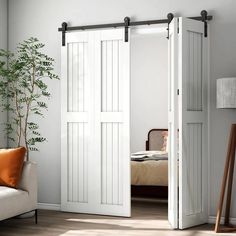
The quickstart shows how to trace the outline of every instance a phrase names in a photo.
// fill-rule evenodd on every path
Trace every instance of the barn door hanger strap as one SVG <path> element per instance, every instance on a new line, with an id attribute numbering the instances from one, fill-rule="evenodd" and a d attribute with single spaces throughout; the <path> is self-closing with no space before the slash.
<path id="1" fill-rule="evenodd" d="M 62 46 L 65 46 L 65 39 L 67 28 L 67 24 L 68 23 L 64 22 L 62 24 Z"/>
<path id="2" fill-rule="evenodd" d="M 170 13 L 168 13 L 167 17 L 168 21 L 167 34 L 167 39 L 169 39 L 169 25 L 174 17 L 174 14 Z"/>
<path id="3" fill-rule="evenodd" d="M 204 23 L 204 37 L 207 37 L 207 23 L 208 15 L 207 17 L 208 13 L 206 10 L 202 10 L 201 13 L 202 20 Z"/>
<path id="4" fill-rule="evenodd" d="M 124 19 L 125 31 L 125 36 L 124 34 L 125 38 L 124 36 L 125 40 L 123 41 L 128 42 L 129 36 L 128 37 L 130 22 L 130 18 L 129 17 L 125 17 Z"/>

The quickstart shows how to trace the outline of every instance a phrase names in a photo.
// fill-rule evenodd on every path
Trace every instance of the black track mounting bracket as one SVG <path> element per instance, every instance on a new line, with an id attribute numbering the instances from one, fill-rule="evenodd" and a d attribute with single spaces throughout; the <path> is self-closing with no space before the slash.
<path id="1" fill-rule="evenodd" d="M 67 24 L 68 23 L 64 22 L 62 24 L 62 46 L 65 46 L 66 42 L 66 36 L 65 38 L 67 29 Z"/>
<path id="2" fill-rule="evenodd" d="M 129 32 L 130 18 L 129 17 L 125 17 L 124 19 L 125 33 L 124 31 L 125 35 L 124 36 L 125 40 L 123 41 L 128 42 L 129 37 L 128 32 Z"/>
<path id="3" fill-rule="evenodd" d="M 174 14 L 170 13 L 168 13 L 167 16 L 168 21 L 167 34 L 167 39 L 169 39 L 169 25 L 174 17 Z"/>

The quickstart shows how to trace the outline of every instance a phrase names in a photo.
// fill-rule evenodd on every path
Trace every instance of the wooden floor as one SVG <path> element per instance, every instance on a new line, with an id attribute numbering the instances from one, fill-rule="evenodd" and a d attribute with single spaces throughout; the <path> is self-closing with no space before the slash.
<path id="1" fill-rule="evenodd" d="M 187 236 L 204 236 L 215 235 L 215 234 L 212 230 L 214 225 L 206 225 L 182 231 L 178 230 L 172 231 L 168 223 L 167 216 L 167 203 L 163 203 L 136 201 L 132 203 L 132 217 L 130 218 L 113 217 L 79 214 L 66 213 L 54 211 L 39 210 L 39 220 L 38 225 L 34 224 L 34 218 L 22 219 L 15 218 L 0 222 L 0 235 L 6 236 L 37 235 L 43 236 L 72 235 L 121 235 L 119 236 L 131 235 L 150 236 L 148 235 L 167 236 L 176 236 L 180 235 Z"/>

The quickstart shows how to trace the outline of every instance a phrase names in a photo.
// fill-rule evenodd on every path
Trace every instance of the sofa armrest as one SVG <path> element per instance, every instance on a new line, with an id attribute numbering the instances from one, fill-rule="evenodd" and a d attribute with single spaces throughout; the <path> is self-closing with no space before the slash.
<path id="1" fill-rule="evenodd" d="M 37 183 L 37 167 L 36 163 L 30 162 L 25 162 L 23 166 L 22 174 L 20 182 L 19 181 L 18 189 L 20 189 L 28 192 L 31 204 L 32 204 L 32 208 L 37 208 L 37 192 L 38 188 Z"/>

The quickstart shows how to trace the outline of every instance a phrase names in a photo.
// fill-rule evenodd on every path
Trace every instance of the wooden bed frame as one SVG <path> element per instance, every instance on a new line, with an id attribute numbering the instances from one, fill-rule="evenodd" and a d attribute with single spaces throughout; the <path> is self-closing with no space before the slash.
<path id="1" fill-rule="evenodd" d="M 131 185 L 131 197 L 138 197 L 153 198 L 164 199 L 168 199 L 168 186 L 158 186 L 140 185 Z M 153 132 L 160 131 L 168 131 L 168 129 L 152 129 L 148 132 L 146 144 L 146 149 L 147 151 L 151 150 L 150 144 L 152 131 Z"/>

